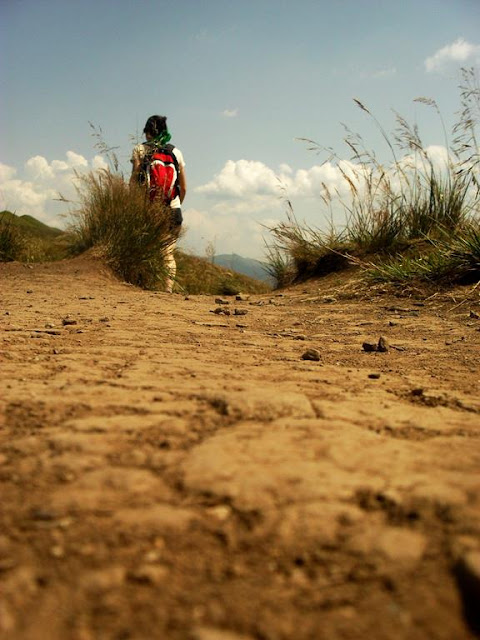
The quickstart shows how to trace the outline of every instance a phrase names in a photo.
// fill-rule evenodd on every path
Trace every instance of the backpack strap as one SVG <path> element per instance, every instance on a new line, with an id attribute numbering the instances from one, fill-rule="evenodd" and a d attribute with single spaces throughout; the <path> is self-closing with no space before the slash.
<path id="1" fill-rule="evenodd" d="M 177 158 L 174 152 L 175 146 L 169 143 L 162 147 L 167 150 L 170 154 L 172 156 L 173 162 L 176 172 L 175 190 L 178 197 L 180 194 L 180 185 L 179 181 L 180 169 Z"/>

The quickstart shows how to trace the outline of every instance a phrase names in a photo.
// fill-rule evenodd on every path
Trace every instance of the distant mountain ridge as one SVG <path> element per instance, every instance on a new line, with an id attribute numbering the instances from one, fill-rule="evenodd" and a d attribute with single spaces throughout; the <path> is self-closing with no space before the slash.
<path id="1" fill-rule="evenodd" d="M 237 254 L 221 254 L 213 256 L 213 263 L 229 269 L 236 272 L 240 273 L 261 281 L 272 283 L 273 279 L 269 272 L 265 263 L 255 259 L 243 257 Z"/>

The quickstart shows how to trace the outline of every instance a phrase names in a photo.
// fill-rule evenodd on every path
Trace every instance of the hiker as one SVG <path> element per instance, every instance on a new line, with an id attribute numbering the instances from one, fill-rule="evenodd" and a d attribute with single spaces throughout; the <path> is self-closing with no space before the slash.
<path id="1" fill-rule="evenodd" d="M 172 293 L 176 271 L 176 263 L 174 257 L 175 244 L 180 232 L 181 225 L 183 220 L 181 208 L 186 192 L 185 162 L 181 151 L 173 145 L 169 144 L 171 137 L 167 127 L 167 116 L 152 115 L 146 122 L 143 132 L 147 141 L 134 147 L 131 160 L 132 164 L 132 172 L 129 184 L 138 184 L 145 185 L 151 202 L 161 199 L 171 208 L 171 221 L 174 240 L 165 251 L 165 265 L 168 273 L 166 281 L 166 291 Z"/>

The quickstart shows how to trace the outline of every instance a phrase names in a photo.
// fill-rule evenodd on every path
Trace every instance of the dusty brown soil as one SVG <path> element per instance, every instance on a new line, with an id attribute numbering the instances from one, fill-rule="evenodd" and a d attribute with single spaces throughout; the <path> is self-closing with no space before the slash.
<path id="1" fill-rule="evenodd" d="M 90 258 L 49 265 L 0 265 L 0 388 L 0 637 L 10 640 L 433 640 L 468 640 L 478 635 L 480 564 L 480 414 L 479 381 L 480 307 L 476 290 L 467 301 L 468 289 L 424 299 L 373 293 L 367 298 L 335 280 L 313 282 L 284 291 L 219 305 L 213 297 L 148 293 L 118 282 Z M 388 341 L 387 352 L 365 352 L 363 342 L 377 343 L 381 335 Z M 308 347 L 320 351 L 320 361 L 301 359 Z"/>

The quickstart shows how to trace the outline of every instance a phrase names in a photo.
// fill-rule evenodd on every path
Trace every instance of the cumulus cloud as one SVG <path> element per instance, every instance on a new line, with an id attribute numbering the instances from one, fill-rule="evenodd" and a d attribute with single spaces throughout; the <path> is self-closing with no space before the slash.
<path id="1" fill-rule="evenodd" d="M 458 38 L 456 41 L 443 47 L 437 51 L 431 56 L 426 58 L 424 63 L 427 72 L 440 72 L 446 69 L 453 64 L 464 64 L 470 61 L 475 62 L 480 61 L 480 45 L 470 43 L 462 38 Z"/>
<path id="2" fill-rule="evenodd" d="M 25 164 L 22 174 L 15 168 L 5 164 L 0 164 L 0 208 L 10 210 L 20 215 L 29 214 L 49 224 L 58 225 L 59 205 L 56 201 L 60 193 L 68 199 L 74 199 L 75 195 L 74 183 L 75 179 L 75 172 L 106 167 L 106 161 L 98 154 L 90 162 L 81 155 L 73 151 L 67 151 L 65 160 L 54 160 L 50 162 L 44 157 L 39 155 L 29 158 Z"/>
<path id="3" fill-rule="evenodd" d="M 286 191 L 290 196 L 311 197 L 317 196 L 327 188 L 333 191 L 343 191 L 346 187 L 346 182 L 342 175 L 342 170 L 348 174 L 354 166 L 344 160 L 339 167 L 328 162 L 321 165 L 316 165 L 308 169 L 302 169 L 295 171 L 289 166 L 285 164 L 280 165 L 278 173 L 262 162 L 242 159 L 237 161 L 229 160 L 222 169 L 210 182 L 197 188 L 197 192 L 213 199 L 223 201 L 227 200 L 231 201 L 240 200 L 247 203 L 267 206 L 274 199 L 278 199 Z"/>
<path id="4" fill-rule="evenodd" d="M 236 107 L 235 109 L 226 109 L 222 112 L 222 116 L 226 118 L 234 118 L 238 116 L 239 111 Z"/>

